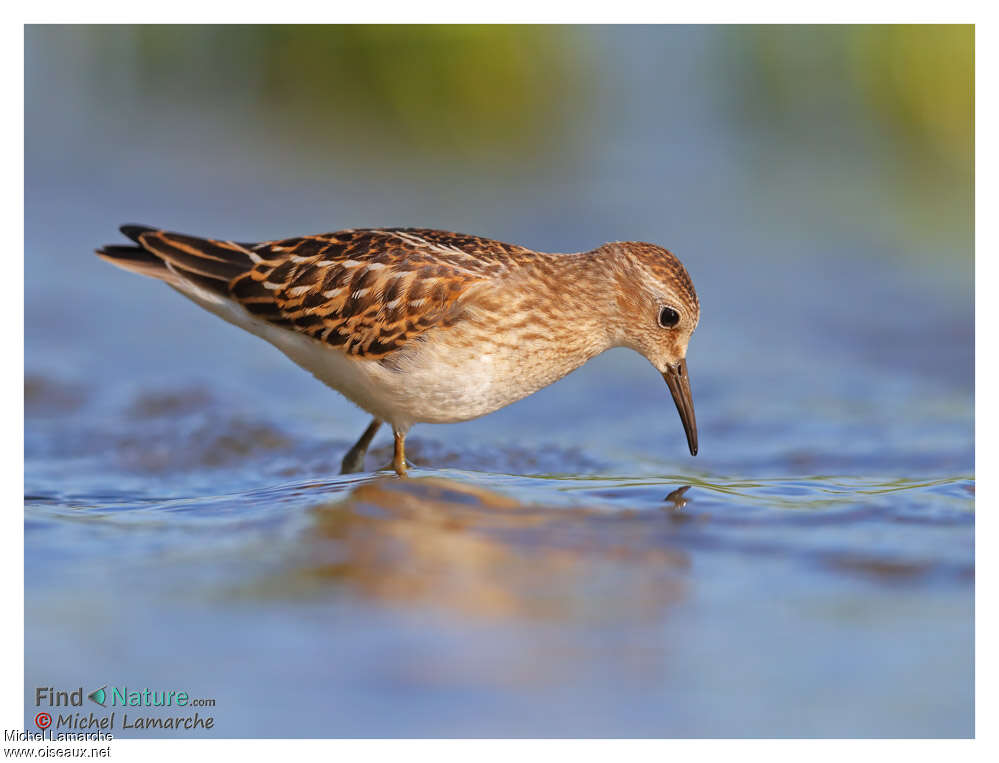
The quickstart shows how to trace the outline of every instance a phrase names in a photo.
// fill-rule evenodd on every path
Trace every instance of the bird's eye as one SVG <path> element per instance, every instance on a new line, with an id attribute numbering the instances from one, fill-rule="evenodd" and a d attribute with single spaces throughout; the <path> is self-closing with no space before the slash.
<path id="1" fill-rule="evenodd" d="M 664 328 L 671 328 L 676 326 L 679 321 L 680 317 L 679 313 L 674 309 L 670 307 L 663 307 L 660 311 L 658 321 L 660 326 Z"/>

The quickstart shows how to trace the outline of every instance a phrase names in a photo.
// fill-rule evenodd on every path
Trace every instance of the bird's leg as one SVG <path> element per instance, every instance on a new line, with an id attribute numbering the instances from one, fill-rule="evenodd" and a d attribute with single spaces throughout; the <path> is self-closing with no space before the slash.
<path id="1" fill-rule="evenodd" d="M 382 422 L 378 419 L 374 418 L 359 439 L 343 458 L 342 463 L 341 474 L 349 474 L 363 471 L 364 459 L 368 448 L 373 438 L 377 432 Z"/>
<path id="2" fill-rule="evenodd" d="M 393 468 L 400 477 L 405 477 L 407 473 L 407 468 L 404 445 L 405 436 L 404 432 L 394 431 L 394 447 Z"/>

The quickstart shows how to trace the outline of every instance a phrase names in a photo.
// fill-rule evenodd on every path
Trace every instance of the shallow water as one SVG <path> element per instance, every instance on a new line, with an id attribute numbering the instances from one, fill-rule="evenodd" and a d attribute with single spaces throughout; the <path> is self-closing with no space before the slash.
<path id="1" fill-rule="evenodd" d="M 890 450 L 862 440 L 863 426 L 837 410 L 836 427 L 856 428 L 851 454 L 802 453 L 797 444 L 780 455 L 755 454 L 733 470 L 728 456 L 760 435 L 725 424 L 720 393 L 698 395 L 706 454 L 719 442 L 719 458 L 684 457 L 682 431 L 653 371 L 634 375 L 651 399 L 630 401 L 661 429 L 647 436 L 673 457 L 639 450 L 644 432 L 608 403 L 600 377 L 622 365 L 607 357 L 572 380 L 574 394 L 527 402 L 512 415 L 527 434 L 520 445 L 489 426 L 416 429 L 412 438 L 413 480 L 380 474 L 339 477 L 335 467 L 354 430 L 330 439 L 337 427 L 215 396 L 202 385 L 128 397 L 29 380 L 26 473 L 27 685 L 135 685 L 180 688 L 214 699 L 218 735 L 749 735 L 963 735 L 970 734 L 974 477 L 953 467 L 932 469 L 923 444 L 902 435 Z M 368 457 L 371 464 L 389 461 L 384 434 Z M 961 447 L 948 453 L 937 445 L 937 463 L 960 462 Z M 794 433 L 816 425 L 814 418 L 784 424 Z"/>
<path id="2" fill-rule="evenodd" d="M 589 122 L 594 149 L 545 172 L 497 179 L 481 166 L 400 168 L 393 195 L 344 171 L 339 157 L 317 160 L 328 174 L 309 170 L 291 147 L 235 158 L 225 122 L 205 118 L 186 133 L 157 111 L 142 126 L 103 122 L 108 98 L 138 98 L 119 84 L 80 83 L 72 46 L 28 38 L 28 112 L 25 286 L 25 723 L 32 727 L 35 686 L 172 688 L 215 699 L 213 736 L 970 736 L 973 732 L 974 473 L 970 245 L 966 230 L 906 238 L 877 204 L 855 217 L 830 215 L 826 192 L 804 204 L 799 185 L 758 193 L 757 179 L 736 157 L 753 141 L 717 115 L 710 92 L 690 92 L 683 78 L 702 76 L 704 32 L 670 30 L 671 45 L 648 52 L 623 30 L 599 36 L 608 59 L 606 98 L 626 125 L 597 109 Z M 612 350 L 552 387 L 478 422 L 413 429 L 407 450 L 416 467 L 407 481 L 379 471 L 341 478 L 339 459 L 368 422 L 365 416 L 263 343 L 217 320 L 161 285 L 116 271 L 89 254 L 128 219 L 238 238 L 264 237 L 366 224 L 432 224 L 556 250 L 587 248 L 605 240 L 640 238 L 666 243 L 686 261 L 704 310 L 688 356 L 702 452 L 690 459 L 669 393 L 647 361 L 625 350 Z M 369 470 L 389 461 L 391 438 L 382 431 L 368 457 Z M 681 72 L 647 99 L 649 66 Z M 828 158 L 853 181 L 881 182 L 841 157 Z M 76 92 L 78 120 L 49 119 Z M 675 145 L 663 150 L 654 128 L 668 116 Z M 662 195 L 666 177 L 689 192 Z"/>

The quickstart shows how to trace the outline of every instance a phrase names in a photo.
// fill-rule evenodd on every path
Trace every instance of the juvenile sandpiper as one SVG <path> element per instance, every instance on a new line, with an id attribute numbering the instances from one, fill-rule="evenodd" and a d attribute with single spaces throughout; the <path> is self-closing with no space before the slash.
<path id="1" fill-rule="evenodd" d="M 407 471 L 403 441 L 414 422 L 449 423 L 481 417 L 551 384 L 607 349 L 624 345 L 644 355 L 664 378 L 681 417 L 691 455 L 697 454 L 697 429 L 686 364 L 687 343 L 699 320 L 699 301 L 685 268 L 672 253 L 656 245 L 639 242 L 610 242 L 588 252 L 569 254 L 544 253 L 480 237 L 428 229 L 354 229 L 258 243 L 244 243 L 195 237 L 138 225 L 124 225 L 120 230 L 137 245 L 107 245 L 96 254 L 124 269 L 161 280 L 216 315 L 272 343 L 295 362 L 373 416 L 373 420 L 342 461 L 342 473 L 361 472 L 368 447 L 383 421 L 393 427 L 395 446 L 392 468 L 402 477 Z"/>

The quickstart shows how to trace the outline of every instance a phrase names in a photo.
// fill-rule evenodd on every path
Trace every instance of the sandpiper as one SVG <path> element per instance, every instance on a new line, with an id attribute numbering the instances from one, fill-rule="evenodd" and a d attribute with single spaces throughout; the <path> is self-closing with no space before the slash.
<path id="1" fill-rule="evenodd" d="M 124 269 L 161 280 L 220 317 L 274 344 L 288 357 L 373 416 L 373 420 L 342 461 L 342 473 L 360 472 L 369 445 L 383 421 L 393 427 L 395 446 L 392 468 L 402 477 L 407 472 L 404 439 L 414 422 L 449 423 L 481 417 L 551 384 L 610 347 L 625 346 L 642 353 L 664 377 L 680 415 L 691 455 L 697 454 L 697 430 L 686 365 L 687 343 L 699 320 L 699 301 L 685 268 L 672 253 L 656 245 L 639 242 L 610 242 L 588 252 L 569 254 L 544 253 L 480 237 L 428 229 L 354 229 L 253 244 L 201 238 L 138 225 L 124 225 L 120 230 L 138 246 L 107 245 L 96 254 Z"/>

